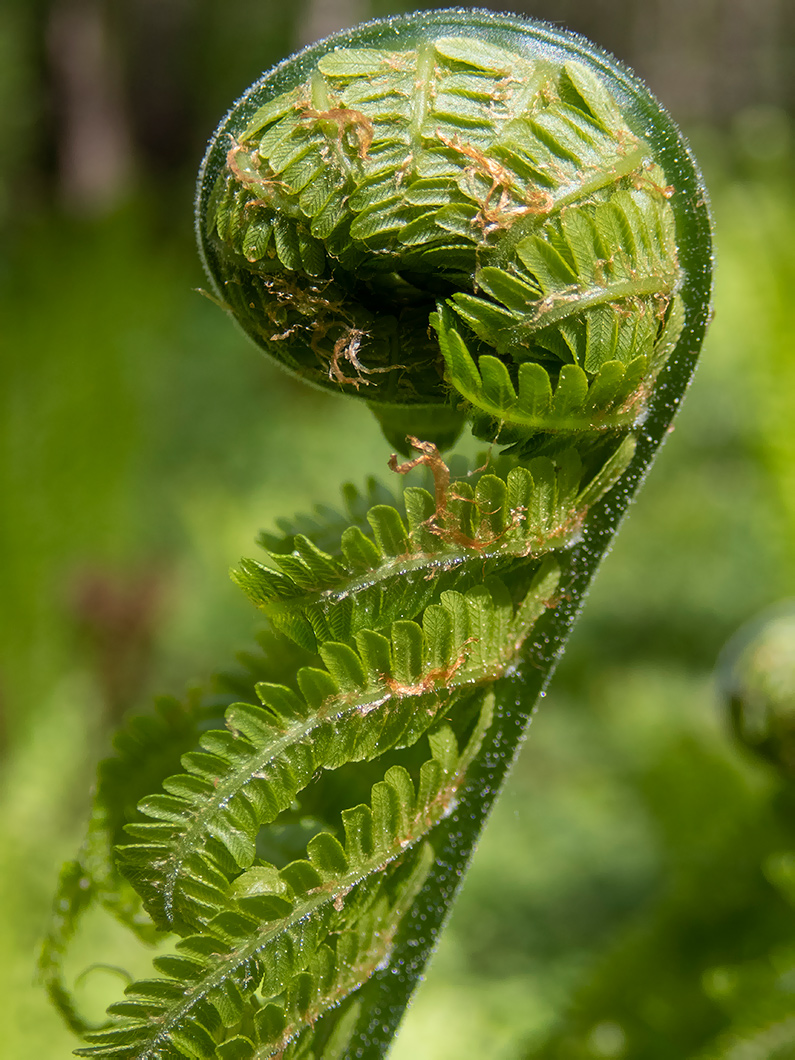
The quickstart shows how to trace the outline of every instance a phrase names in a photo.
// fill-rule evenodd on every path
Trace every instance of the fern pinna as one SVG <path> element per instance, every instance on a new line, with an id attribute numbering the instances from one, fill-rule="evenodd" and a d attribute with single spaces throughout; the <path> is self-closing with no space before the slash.
<path id="1" fill-rule="evenodd" d="M 370 23 L 309 48 L 263 77 L 237 103 L 214 135 L 199 176 L 198 239 L 215 297 L 262 349 L 309 382 L 365 399 L 403 458 L 392 457 L 390 487 L 345 488 L 343 514 L 319 513 L 261 537 L 265 553 L 242 561 L 233 577 L 270 621 L 261 648 L 208 694 L 130 722 L 101 771 L 88 839 L 78 859 L 65 868 L 41 965 L 52 995 L 86 1043 L 77 1055 L 122 1058 L 316 1059 L 383 1056 L 427 958 L 485 818 L 603 552 L 683 394 L 706 323 L 710 289 L 710 220 L 700 176 L 677 130 L 636 78 L 582 39 L 552 27 L 486 12 L 448 10 Z M 151 978 L 131 984 L 102 1027 L 88 1028 L 69 996 L 60 961 L 80 912 L 97 901 L 144 938 L 165 945 Z M 474 464 L 446 455 L 466 425 L 489 449 Z"/>

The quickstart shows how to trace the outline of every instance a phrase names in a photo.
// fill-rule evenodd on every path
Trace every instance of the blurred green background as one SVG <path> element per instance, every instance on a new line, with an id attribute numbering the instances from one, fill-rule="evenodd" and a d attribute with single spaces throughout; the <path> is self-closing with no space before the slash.
<path id="1" fill-rule="evenodd" d="M 340 483 L 385 471 L 389 451 L 366 411 L 345 400 L 304 389 L 261 359 L 215 306 L 194 291 L 203 283 L 192 240 L 193 177 L 207 137 L 228 105 L 259 73 L 301 44 L 361 18 L 410 9 L 384 0 L 309 0 L 289 5 L 257 0 L 5 0 L 0 10 L 0 995 L 5 1015 L 0 1056 L 9 1060 L 58 1060 L 75 1044 L 35 983 L 35 958 L 60 864 L 80 842 L 95 763 L 124 713 L 209 676 L 252 640 L 258 617 L 225 575 L 264 525 L 337 497 Z M 712 191 L 719 257 L 715 319 L 688 402 L 603 571 L 481 845 L 446 934 L 392 1056 L 398 1060 L 624 1057 L 643 1060 L 795 1058 L 795 822 L 791 785 L 734 743 L 713 673 L 721 645 L 746 619 L 795 591 L 795 82 L 795 8 L 786 0 L 601 0 L 511 5 L 583 31 L 634 66 L 688 130 Z M 79 938 L 73 966 L 141 960 L 99 917 Z M 80 986 L 89 1006 L 116 995 L 119 982 L 96 970 Z"/>

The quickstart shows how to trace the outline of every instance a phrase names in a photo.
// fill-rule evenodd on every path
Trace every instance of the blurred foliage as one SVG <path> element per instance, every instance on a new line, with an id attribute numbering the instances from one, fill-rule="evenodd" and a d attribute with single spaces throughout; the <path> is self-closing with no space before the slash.
<path id="1" fill-rule="evenodd" d="M 296 0 L 291 4 L 264 3 L 258 0 L 5 0 L 0 7 L 0 226 L 17 226 L 20 216 L 53 199 L 88 214 L 120 200 L 131 184 L 155 187 L 162 217 L 171 222 L 180 192 L 190 182 L 203 145 L 230 102 L 260 74 L 300 46 L 363 19 L 439 6 L 439 0 Z M 766 107 L 795 113 L 795 81 L 791 74 L 795 32 L 795 6 L 788 0 L 710 0 L 672 5 L 669 0 L 482 0 L 476 5 L 564 24 L 600 44 L 636 70 L 681 121 L 716 121 L 725 126 L 742 109 Z"/>
<path id="2" fill-rule="evenodd" d="M 788 600 L 741 629 L 724 650 L 719 667 L 721 684 L 730 706 L 733 725 L 738 737 L 747 747 L 771 762 L 792 779 L 795 779 L 795 601 Z"/>
<path id="3" fill-rule="evenodd" d="M 795 1055 L 794 799 L 790 782 L 735 744 L 711 673 L 722 644 L 750 616 L 795 591 L 795 307 L 795 215 L 792 123 L 784 111 L 766 103 L 740 111 L 728 131 L 694 130 L 695 147 L 713 190 L 719 253 L 716 317 L 689 400 L 605 567 L 484 839 L 442 944 L 393 1053 L 395 1060 L 444 1060 L 473 1055 L 499 1060 L 623 1057 L 635 1060 L 780 1060 Z M 179 62 L 207 71 L 193 97 L 164 116 L 159 136 L 185 122 L 184 139 L 166 178 L 144 163 L 137 191 L 104 217 L 66 216 L 49 201 L 55 148 L 35 144 L 55 112 L 38 85 L 46 48 L 31 29 L 51 5 L 11 0 L 0 10 L 0 102 L 0 146 L 6 236 L 0 268 L 0 586 L 0 902 L 0 984 L 7 1017 L 0 1058 L 54 1060 L 70 1054 L 71 1038 L 32 981 L 35 950 L 58 872 L 82 831 L 93 761 L 107 750 L 110 730 L 126 707 L 206 676 L 252 639 L 257 617 L 223 572 L 247 552 L 257 529 L 315 502 L 333 504 L 337 481 L 386 471 L 387 448 L 365 409 L 299 386 L 260 359 L 213 304 L 192 291 L 203 283 L 190 234 L 190 180 L 182 167 L 236 91 L 292 47 L 299 9 L 275 13 L 266 51 L 247 27 L 261 15 L 260 4 L 205 2 Z M 73 967 L 98 950 L 135 975 L 149 964 L 100 916 L 86 923 Z M 79 987 L 99 1015 L 118 985 L 97 969 Z M 119 6 L 116 17 L 163 18 L 166 5 Z M 171 34 L 188 33 L 190 4 L 173 4 Z M 152 68 L 175 77 L 166 52 Z M 334 475 L 328 475 L 329 438 L 334 437 Z M 19 163 L 39 157 L 42 171 Z"/>

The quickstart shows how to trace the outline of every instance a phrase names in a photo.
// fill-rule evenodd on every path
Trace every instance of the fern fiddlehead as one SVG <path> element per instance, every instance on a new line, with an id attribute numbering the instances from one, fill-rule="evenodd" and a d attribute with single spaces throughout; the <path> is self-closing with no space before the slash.
<path id="1" fill-rule="evenodd" d="M 88 893 L 138 930 L 177 933 L 176 952 L 156 959 L 158 977 L 133 984 L 77 1055 L 140 1059 L 382 1056 L 429 952 L 475 840 L 600 558 L 682 395 L 706 322 L 710 289 L 710 223 L 700 176 L 677 130 L 637 80 L 583 40 L 546 26 L 482 12 L 443 11 L 367 24 L 307 50 L 262 78 L 235 106 L 213 137 L 200 174 L 196 230 L 215 296 L 263 350 L 309 382 L 364 398 L 407 461 L 390 463 L 399 476 L 425 470 L 428 479 L 398 490 L 347 491 L 344 516 L 297 522 L 281 536 L 262 535 L 268 560 L 243 560 L 234 577 L 277 631 L 265 651 L 215 697 L 197 704 L 193 733 L 181 732 L 149 792 L 121 750 L 117 770 L 104 768 L 89 846 L 64 873 L 59 917 L 44 948 L 43 967 L 53 995 L 80 1028 L 60 977 L 59 954 Z M 455 469 L 443 456 L 466 424 L 493 448 L 483 466 Z M 138 807 L 123 827 L 133 790 Z"/>

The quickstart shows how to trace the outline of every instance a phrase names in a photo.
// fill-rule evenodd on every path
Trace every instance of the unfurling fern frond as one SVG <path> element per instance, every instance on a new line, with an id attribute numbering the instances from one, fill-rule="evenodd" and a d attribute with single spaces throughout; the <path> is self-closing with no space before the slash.
<path id="1" fill-rule="evenodd" d="M 543 432 L 631 426 L 643 411 L 654 379 L 677 342 L 683 323 L 672 187 L 647 141 L 636 133 L 603 81 L 576 58 L 561 62 L 480 41 L 434 36 L 375 58 L 370 49 L 338 47 L 319 58 L 312 76 L 248 115 L 248 98 L 240 106 L 243 128 L 232 137 L 225 164 L 220 170 L 212 153 L 205 164 L 204 185 L 212 188 L 203 217 L 202 248 L 220 294 L 255 341 L 281 362 L 314 382 L 365 394 L 384 417 L 392 404 L 457 406 L 462 398 L 492 419 Z M 445 421 L 434 440 L 447 439 L 450 419 Z"/>
<path id="2" fill-rule="evenodd" d="M 88 1037 L 97 1045 L 77 1054 L 146 1058 L 194 1056 L 196 1039 L 210 1044 L 219 1025 L 236 1029 L 251 1023 L 264 1004 L 283 998 L 276 1043 L 263 1041 L 259 1030 L 258 1055 L 267 1057 L 270 1044 L 276 1053 L 301 1029 L 301 1018 L 310 1008 L 315 1019 L 366 980 L 387 957 L 401 919 L 427 876 L 434 856 L 427 843 L 411 856 L 406 853 L 451 811 L 452 802 L 490 721 L 491 703 L 488 693 L 473 735 L 460 756 L 452 729 L 443 725 L 429 738 L 432 757 L 421 765 L 416 786 L 406 768 L 393 765 L 372 791 L 370 803 L 342 811 L 344 845 L 329 832 L 321 832 L 308 843 L 306 860 L 293 862 L 280 871 L 266 864 L 244 872 L 222 891 L 198 869 L 190 881 L 206 907 L 212 901 L 213 916 L 204 924 L 202 936 L 190 936 L 178 947 L 176 956 L 156 960 L 156 968 L 172 978 L 142 981 L 127 988 L 127 999 L 111 1007 L 114 1025 Z M 274 1014 L 268 1014 L 267 1026 L 274 1026 Z"/>
<path id="3" fill-rule="evenodd" d="M 406 462 L 389 461 L 397 476 L 424 467 L 426 484 L 344 490 L 345 515 L 323 509 L 261 536 L 266 558 L 242 560 L 233 577 L 271 623 L 266 651 L 192 707 L 173 730 L 145 722 L 103 770 L 87 850 L 66 871 L 43 964 L 52 995 L 76 1028 L 85 1031 L 61 976 L 60 957 L 80 911 L 96 900 L 172 951 L 156 957 L 154 977 L 134 983 L 77 1055 L 138 1060 L 305 1060 L 382 1057 L 432 947 L 480 830 L 597 564 L 681 397 L 708 316 L 709 220 L 699 175 L 676 130 L 641 85 L 607 57 L 561 31 L 485 12 L 443 11 L 363 26 L 309 49 L 262 78 L 229 113 L 210 145 L 200 176 L 196 231 L 215 297 L 267 353 L 308 381 L 365 398 Z M 509 447 L 474 468 L 443 457 L 467 421 L 476 436 Z"/>
<path id="4" fill-rule="evenodd" d="M 320 650 L 326 669 L 304 668 L 297 672 L 298 694 L 281 685 L 257 684 L 261 706 L 237 704 L 226 710 L 227 731 L 208 731 L 199 741 L 200 750 L 182 756 L 184 773 L 167 778 L 163 784 L 166 794 L 147 797 L 138 806 L 148 821 L 130 824 L 126 830 L 138 843 L 119 847 L 123 867 L 141 893 L 147 908 L 159 927 L 193 930 L 207 923 L 232 875 L 254 864 L 258 831 L 290 806 L 319 770 L 335 769 L 344 763 L 374 759 L 392 748 L 411 746 L 474 685 L 494 680 L 512 664 L 535 619 L 551 599 L 559 577 L 553 564 L 541 568 L 524 600 L 515 610 L 505 585 L 493 578 L 463 594 L 453 591 L 442 592 L 440 603 L 426 608 L 422 625 L 404 620 L 393 623 L 390 638 L 366 629 L 356 635 L 357 651 L 342 643 L 329 642 Z"/>
<path id="5" fill-rule="evenodd" d="M 537 457 L 502 474 L 482 474 L 473 486 L 467 478 L 449 483 L 447 469 L 432 446 L 423 446 L 438 474 L 436 496 L 419 487 L 406 487 L 402 497 L 404 514 L 392 505 L 378 504 L 367 511 L 368 537 L 357 524 L 343 529 L 338 544 L 327 553 L 303 534 L 268 541 L 276 571 L 254 560 L 243 560 L 233 577 L 255 603 L 261 607 L 280 631 L 311 651 L 332 638 L 348 641 L 365 628 L 382 630 L 400 617 L 413 618 L 429 606 L 445 587 L 465 585 L 515 566 L 518 560 L 532 559 L 569 546 L 578 539 L 588 508 L 615 484 L 628 465 L 635 448 L 634 438 L 625 438 L 590 478 L 576 449 L 568 448 L 554 458 Z"/>
<path id="6" fill-rule="evenodd" d="M 130 813 L 144 796 L 160 785 L 180 756 L 194 746 L 202 727 L 217 723 L 223 712 L 216 697 L 200 699 L 192 695 L 183 703 L 171 698 L 160 698 L 153 714 L 134 718 L 117 733 L 114 741 L 115 755 L 100 763 L 86 839 L 76 859 L 63 866 L 54 902 L 54 912 L 39 962 L 41 974 L 52 999 L 72 1028 L 81 1034 L 90 1026 L 78 1011 L 63 980 L 62 965 L 64 955 L 84 913 L 94 904 L 100 905 L 143 940 L 152 943 L 158 934 L 150 918 L 143 910 L 140 894 L 119 874 L 114 855 L 114 846 L 125 839 L 124 827 Z"/>

